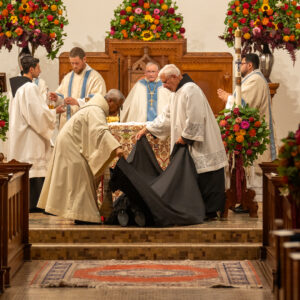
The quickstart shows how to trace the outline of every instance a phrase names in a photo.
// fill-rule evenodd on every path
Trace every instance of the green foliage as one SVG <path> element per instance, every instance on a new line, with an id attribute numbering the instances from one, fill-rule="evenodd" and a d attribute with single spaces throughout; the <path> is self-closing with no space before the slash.
<path id="1" fill-rule="evenodd" d="M 244 166 L 252 165 L 255 160 L 267 149 L 267 144 L 270 144 L 268 126 L 264 118 L 260 117 L 258 109 L 249 107 L 247 104 L 245 107 L 239 106 L 232 109 L 226 109 L 221 112 L 217 118 L 218 123 L 220 128 L 223 142 L 227 153 L 237 156 L 242 156 Z"/>
<path id="2" fill-rule="evenodd" d="M 8 138 L 6 138 L 6 133 L 8 129 L 9 125 L 9 115 L 8 110 L 9 104 L 9 100 L 7 96 L 1 93 L 0 94 L 0 139 L 4 141 Z"/>

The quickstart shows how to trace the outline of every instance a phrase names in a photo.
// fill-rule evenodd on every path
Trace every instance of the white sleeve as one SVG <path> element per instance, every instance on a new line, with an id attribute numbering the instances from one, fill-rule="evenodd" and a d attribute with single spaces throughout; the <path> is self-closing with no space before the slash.
<path id="1" fill-rule="evenodd" d="M 227 99 L 227 102 L 225 108 L 228 109 L 232 109 L 232 108 L 234 104 L 234 99 L 233 95 L 229 95 Z"/>

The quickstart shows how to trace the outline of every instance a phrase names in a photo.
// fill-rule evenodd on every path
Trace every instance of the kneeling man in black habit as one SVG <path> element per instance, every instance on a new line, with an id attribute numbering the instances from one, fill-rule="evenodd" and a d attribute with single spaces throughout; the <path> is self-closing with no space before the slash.
<path id="1" fill-rule="evenodd" d="M 218 124 L 205 95 L 198 85 L 186 74 L 181 75 L 180 71 L 174 64 L 168 64 L 160 71 L 159 76 L 165 88 L 173 92 L 170 102 L 159 116 L 143 128 L 136 136 L 138 143 L 126 161 L 124 159 L 120 159 L 113 173 L 112 180 L 112 189 L 120 188 L 128 197 L 129 201 L 133 203 L 135 220 L 138 225 L 144 225 L 140 221 L 139 210 L 146 212 L 146 220 L 150 218 L 155 226 L 188 225 L 201 223 L 205 219 L 211 219 L 217 217 L 218 212 L 222 213 L 225 203 L 225 185 L 224 168 L 228 163 Z M 144 135 L 149 132 L 157 138 L 164 139 L 171 136 L 171 162 L 166 170 L 162 172 Z M 117 181 L 121 184 L 117 186 L 116 182 Z M 125 220 L 120 216 L 121 221 Z M 118 176 L 120 180 L 116 180 Z"/>

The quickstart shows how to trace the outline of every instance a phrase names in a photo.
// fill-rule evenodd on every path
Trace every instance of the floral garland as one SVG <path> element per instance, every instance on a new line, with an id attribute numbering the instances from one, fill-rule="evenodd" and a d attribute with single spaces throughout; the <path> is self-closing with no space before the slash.
<path id="1" fill-rule="evenodd" d="M 225 19 L 226 28 L 224 34 L 220 38 L 224 39 L 228 46 L 231 47 L 234 45 L 234 35 L 237 28 L 242 29 L 242 42 L 243 54 L 254 51 L 263 52 L 266 45 L 270 46 L 272 50 L 281 48 L 287 50 L 291 56 L 294 63 L 296 59 L 295 51 L 300 49 L 300 1 L 284 0 L 231 0 L 228 4 L 227 15 Z"/>
<path id="2" fill-rule="evenodd" d="M 65 7 L 61 0 L 7 0 L 0 0 L 0 49 L 4 47 L 11 51 L 13 43 L 22 48 L 24 48 L 31 44 L 32 48 L 32 54 L 40 46 L 45 47 L 48 53 L 49 58 L 54 59 L 63 43 L 63 39 L 66 35 L 63 30 L 64 26 L 68 24 L 68 22 L 66 18 Z"/>
<path id="3" fill-rule="evenodd" d="M 176 40 L 184 37 L 185 30 L 182 26 L 183 22 L 183 18 L 181 14 L 175 13 L 177 7 L 175 2 L 173 5 L 172 0 L 124 0 L 122 4 L 114 11 L 114 18 L 111 22 L 111 29 L 108 33 L 108 38 L 125 39 L 131 38 L 132 39 L 137 39 L 145 41 L 164 40 Z"/>
<path id="4" fill-rule="evenodd" d="M 223 143 L 228 154 L 241 157 L 244 166 L 252 165 L 254 161 L 258 158 L 258 155 L 262 154 L 267 148 L 267 144 L 270 144 L 268 126 L 264 118 L 261 119 L 258 109 L 250 108 L 247 103 L 246 107 L 238 106 L 240 107 L 235 107 L 231 110 L 227 109 L 223 110 L 218 116 L 217 119 L 221 132 Z"/>
<path id="5" fill-rule="evenodd" d="M 8 114 L 9 101 L 8 97 L 1 93 L 0 94 L 0 139 L 4 141 L 7 139 L 6 134 L 7 130 L 8 132 L 9 120 L 9 112 Z"/>
<path id="6" fill-rule="evenodd" d="M 300 124 L 298 129 L 295 133 L 293 132 L 289 132 L 288 136 L 282 140 L 283 144 L 280 149 L 279 154 L 279 163 L 278 172 L 280 176 L 282 176 L 284 182 L 289 192 L 294 198 L 297 202 L 297 205 L 300 206 Z"/>

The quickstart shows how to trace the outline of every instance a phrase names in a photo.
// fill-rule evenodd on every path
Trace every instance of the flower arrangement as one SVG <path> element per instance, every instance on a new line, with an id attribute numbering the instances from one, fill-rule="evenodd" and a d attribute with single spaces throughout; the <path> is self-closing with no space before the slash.
<path id="1" fill-rule="evenodd" d="M 51 0 L 47 1 L 43 0 L 0 0 L 0 48 L 5 47 L 10 51 L 13 44 L 23 48 L 31 44 L 32 48 L 32 55 L 39 46 L 45 47 L 48 53 L 49 58 L 54 59 L 63 43 L 63 39 L 66 35 L 63 30 L 64 26 L 68 24 L 65 14 L 65 7 L 62 0 Z"/>
<path id="2" fill-rule="evenodd" d="M 258 155 L 263 153 L 267 148 L 267 144 L 270 144 L 268 126 L 264 119 L 260 117 L 258 109 L 250 108 L 247 103 L 246 107 L 238 106 L 240 107 L 235 107 L 231 110 L 227 109 L 223 110 L 218 116 L 217 119 L 221 132 L 222 138 L 226 151 L 231 157 L 233 156 L 241 158 L 244 166 L 252 165 L 254 161 L 258 158 Z"/>
<path id="3" fill-rule="evenodd" d="M 8 111 L 9 101 L 7 96 L 2 93 L 0 93 L 0 139 L 4 141 L 8 138 L 6 138 L 6 133 L 8 129 L 9 124 L 8 123 L 9 119 L 9 115 Z"/>
<path id="4" fill-rule="evenodd" d="M 266 46 L 270 46 L 272 50 L 281 48 L 287 50 L 291 56 L 294 63 L 296 59 L 295 53 L 300 47 L 300 5 L 299 1 L 285 0 L 231 0 L 228 5 L 227 14 L 225 21 L 226 28 L 224 34 L 220 38 L 224 39 L 228 46 L 231 47 L 234 45 L 234 33 L 237 28 L 241 29 L 242 33 L 242 50 L 243 54 L 254 51 L 263 52 Z"/>
<path id="5" fill-rule="evenodd" d="M 108 38 L 125 39 L 137 39 L 145 41 L 164 40 L 176 40 L 184 37 L 185 29 L 182 27 L 183 19 L 182 15 L 175 12 L 177 8 L 176 3 L 172 4 L 172 0 L 124 0 L 122 4 L 114 11 L 114 18 L 111 22 L 111 29 L 108 33 Z"/>
<path id="6" fill-rule="evenodd" d="M 280 149 L 279 154 L 279 163 L 278 172 L 280 176 L 282 176 L 283 180 L 287 187 L 289 192 L 297 202 L 297 205 L 300 206 L 300 124 L 298 129 L 295 133 L 293 132 L 289 132 L 288 136 L 282 140 L 283 144 Z"/>

